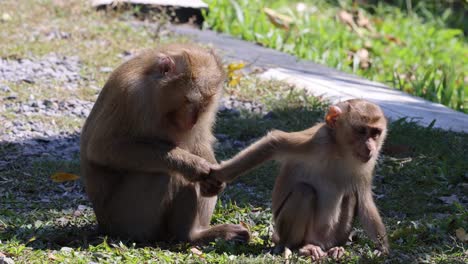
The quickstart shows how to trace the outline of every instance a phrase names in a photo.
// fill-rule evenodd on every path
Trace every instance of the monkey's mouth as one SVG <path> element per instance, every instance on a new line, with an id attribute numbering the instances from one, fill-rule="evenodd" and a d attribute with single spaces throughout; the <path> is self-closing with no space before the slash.
<path id="1" fill-rule="evenodd" d="M 356 152 L 355 154 L 356 156 L 361 162 L 366 163 L 371 159 L 373 155 L 372 156 L 372 152 L 368 153 L 370 154 L 359 153 L 361 152 Z"/>
<path id="2" fill-rule="evenodd" d="M 192 129 L 196 124 L 199 118 L 199 115 L 198 111 L 188 111 L 185 109 L 173 112 L 168 115 L 169 120 L 179 129 L 184 131 L 188 131 Z"/>

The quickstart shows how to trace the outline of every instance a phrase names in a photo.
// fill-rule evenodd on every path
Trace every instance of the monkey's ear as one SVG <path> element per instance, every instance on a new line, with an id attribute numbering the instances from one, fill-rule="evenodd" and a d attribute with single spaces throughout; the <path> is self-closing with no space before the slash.
<path id="1" fill-rule="evenodd" d="M 166 55 L 161 55 L 163 56 L 158 57 L 157 66 L 157 71 L 162 77 L 169 76 L 173 75 L 174 74 L 176 70 L 176 66 L 174 60 L 170 57 Z"/>
<path id="2" fill-rule="evenodd" d="M 335 128 L 336 126 L 336 122 L 338 118 L 342 113 L 342 110 L 337 106 L 330 106 L 330 107 L 326 116 L 326 121 L 327 125 L 331 128 Z"/>

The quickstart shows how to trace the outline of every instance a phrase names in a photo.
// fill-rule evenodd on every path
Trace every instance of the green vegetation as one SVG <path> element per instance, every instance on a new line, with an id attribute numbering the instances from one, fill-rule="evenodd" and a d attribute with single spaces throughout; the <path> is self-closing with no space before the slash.
<path id="1" fill-rule="evenodd" d="M 270 254 L 272 226 L 270 206 L 270 197 L 277 166 L 273 163 L 269 163 L 241 178 L 229 186 L 221 196 L 211 223 L 244 223 L 251 228 L 253 238 L 250 244 L 237 244 L 218 241 L 196 248 L 186 244 L 138 244 L 97 235 L 95 218 L 80 181 L 53 183 L 49 176 L 60 171 L 79 174 L 79 158 L 70 161 L 38 157 L 33 162 L 21 156 L 22 141 L 8 143 L 0 142 L 0 161 L 12 159 L 6 170 L 0 168 L 0 259 L 4 255 L 18 263 L 266 263 L 283 263 L 283 257 Z M 468 259 L 466 243 L 456 236 L 457 231 L 468 230 L 467 190 L 468 164 L 468 135 L 442 131 L 427 127 L 420 127 L 407 120 L 398 120 L 390 125 L 390 134 L 376 173 L 374 193 L 390 236 L 392 253 L 386 260 L 373 254 L 374 247 L 360 227 L 356 225 L 356 236 L 346 248 L 348 252 L 342 263 L 466 263 Z M 0 20 L 0 57 L 5 58 L 23 58 L 40 56 L 53 52 L 66 56 L 78 55 L 83 64 L 82 80 L 77 89 L 63 90 L 59 84 L 45 85 L 39 82 L 30 84 L 5 82 L 18 96 L 15 102 L 25 102 L 31 94 L 38 99 L 68 99 L 95 100 L 98 87 L 102 86 L 109 73 L 100 71 L 101 67 L 116 67 L 122 60 L 122 53 L 171 41 L 182 41 L 178 37 L 164 34 L 152 23 L 139 23 L 127 13 L 97 13 L 88 6 L 89 1 L 33 0 L 17 1 L 1 1 L 0 17 L 4 11 L 10 14 L 12 20 Z M 266 116 L 245 111 L 238 113 L 221 112 L 214 132 L 228 138 L 227 142 L 219 142 L 215 152 L 219 160 L 228 159 L 243 147 L 228 142 L 235 140 L 247 144 L 274 128 L 290 131 L 303 129 L 323 119 L 326 103 L 309 96 L 289 85 L 279 82 L 263 82 L 253 75 L 243 77 L 237 87 L 225 87 L 226 96 L 235 96 L 238 100 L 261 102 L 270 113 Z M 1 121 L 24 120 L 46 124 L 57 123 L 55 128 L 66 135 L 62 138 L 48 137 L 48 145 L 76 139 L 84 118 L 62 115 L 50 117 L 28 116 L 9 110 L 0 112 Z M 45 35 L 54 30 L 69 32 L 71 37 L 46 40 Z M 294 252 L 292 263 L 311 263 L 308 259 L 298 257 Z M 0 104 L 4 104 L 8 93 L 0 89 Z M 10 157 L 20 155 L 15 160 Z"/>
<path id="2" fill-rule="evenodd" d="M 434 13 L 429 12 L 442 4 L 428 4 L 429 9 L 425 9 L 424 1 L 416 1 L 411 9 L 416 12 L 404 11 L 388 4 L 380 3 L 365 5 L 352 4 L 351 1 L 307 1 L 299 12 L 295 4 L 302 1 L 274 1 L 224 0 L 209 0 L 210 10 L 206 17 L 206 24 L 211 28 L 269 47 L 293 54 L 300 58 L 307 59 L 342 70 L 358 74 L 373 80 L 384 82 L 398 89 L 448 106 L 454 109 L 468 113 L 468 47 L 462 29 L 447 28 L 445 24 L 465 26 L 463 7 L 467 8 L 467 3 L 459 3 L 462 9 L 447 9 L 438 16 L 441 10 Z M 266 7 L 273 9 L 279 14 L 289 16 L 291 20 L 276 16 L 276 27 L 269 19 L 267 14 L 262 10 Z M 412 1 L 394 1 L 399 6 Z"/>

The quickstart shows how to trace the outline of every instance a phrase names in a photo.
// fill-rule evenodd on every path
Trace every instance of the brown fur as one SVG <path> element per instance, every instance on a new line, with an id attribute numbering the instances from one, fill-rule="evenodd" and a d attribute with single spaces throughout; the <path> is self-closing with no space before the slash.
<path id="1" fill-rule="evenodd" d="M 372 198 L 371 186 L 374 167 L 385 137 L 387 122 L 380 107 L 366 101 L 356 99 L 346 101 L 331 107 L 326 119 L 328 123 L 320 123 L 304 131 L 288 133 L 280 131 L 273 131 L 229 160 L 222 163 L 219 168 L 212 171 L 211 177 L 217 180 L 230 182 L 237 176 L 272 158 L 281 162 L 281 168 L 273 189 L 272 206 L 275 223 L 275 231 L 274 240 L 280 244 L 292 248 L 301 248 L 300 252 L 318 258 L 325 254 L 321 250 L 329 250 L 330 255 L 339 256 L 343 253 L 335 246 L 343 245 L 347 239 L 351 230 L 351 225 L 356 213 L 368 234 L 384 252 L 389 251 L 385 228 Z"/>
<path id="2" fill-rule="evenodd" d="M 211 216 L 217 199 L 216 194 L 225 186 L 218 184 L 204 184 L 203 179 L 207 177 L 211 167 L 217 163 L 211 146 L 215 139 L 211 132 L 224 78 L 224 73 L 220 61 L 213 53 L 195 45 L 170 45 L 156 49 L 148 50 L 124 63 L 113 72 L 100 94 L 83 128 L 81 138 L 81 167 L 87 194 L 93 205 L 99 226 L 105 233 L 139 241 L 207 241 L 219 237 L 227 239 L 248 239 L 248 231 L 239 225 L 221 225 L 209 228 Z"/>

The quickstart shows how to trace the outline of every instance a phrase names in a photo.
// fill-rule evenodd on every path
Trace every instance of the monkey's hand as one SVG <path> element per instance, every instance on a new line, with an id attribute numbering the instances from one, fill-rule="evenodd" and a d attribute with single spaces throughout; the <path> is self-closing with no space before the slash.
<path id="1" fill-rule="evenodd" d="M 203 158 L 199 158 L 197 157 L 196 159 L 192 160 L 192 162 L 186 164 L 181 170 L 183 174 L 186 179 L 192 182 L 196 182 L 201 181 L 207 179 L 211 169 L 213 165 L 204 159 Z"/>
<path id="2" fill-rule="evenodd" d="M 220 166 L 216 164 L 212 164 L 210 174 L 204 179 L 200 181 L 200 191 L 202 196 L 209 197 L 214 196 L 218 194 L 224 189 L 226 185 L 224 182 L 220 181 L 212 176 L 211 173 L 216 170 Z"/>
<path id="3" fill-rule="evenodd" d="M 388 239 L 387 239 L 386 235 L 382 237 L 380 237 L 378 238 L 379 242 L 376 251 L 375 249 L 375 254 L 378 256 L 385 255 L 389 255 L 390 252 L 389 247 Z"/>
<path id="4" fill-rule="evenodd" d="M 234 177 L 230 171 L 231 166 L 229 165 L 228 161 L 223 161 L 220 165 L 214 166 L 211 170 L 209 177 L 210 179 L 215 180 L 219 182 L 229 182 L 233 181 L 235 177 Z"/>

